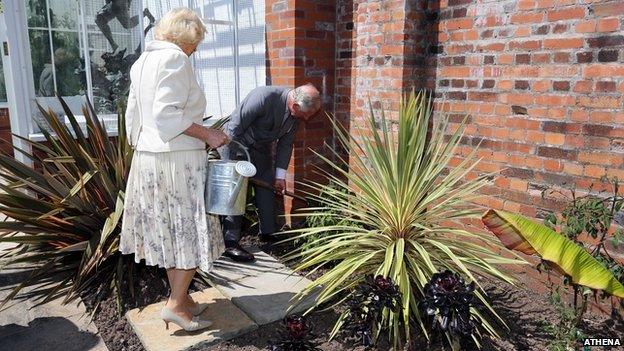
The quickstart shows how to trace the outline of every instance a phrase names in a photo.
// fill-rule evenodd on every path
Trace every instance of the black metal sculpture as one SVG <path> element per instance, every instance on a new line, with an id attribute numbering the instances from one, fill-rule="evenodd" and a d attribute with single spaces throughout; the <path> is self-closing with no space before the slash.
<path id="1" fill-rule="evenodd" d="M 118 47 L 112 35 L 111 29 L 108 23 L 113 19 L 116 18 L 125 29 L 130 29 L 135 27 L 139 22 L 139 16 L 137 15 L 130 17 L 131 0 L 106 0 L 106 4 L 102 8 L 97 14 L 95 22 L 110 44 L 114 53 Z M 153 26 L 155 19 L 148 9 L 146 7 L 143 11 L 143 16 L 147 17 L 150 23 L 146 29 L 145 34 Z"/>

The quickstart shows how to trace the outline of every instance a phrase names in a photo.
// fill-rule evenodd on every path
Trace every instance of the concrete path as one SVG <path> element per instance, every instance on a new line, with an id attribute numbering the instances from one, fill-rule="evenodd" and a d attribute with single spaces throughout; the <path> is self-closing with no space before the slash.
<path id="1" fill-rule="evenodd" d="M 256 261 L 252 263 L 239 263 L 223 258 L 217 261 L 214 268 L 209 275 L 211 283 L 259 325 L 267 324 L 284 318 L 288 314 L 303 312 L 314 304 L 314 296 L 307 298 L 290 311 L 287 310 L 291 306 L 293 297 L 311 283 L 308 279 L 298 275 L 274 258 L 257 248 L 249 250 L 255 255 Z"/>
<path id="2" fill-rule="evenodd" d="M 91 323 L 82 303 L 75 303 L 68 305 L 62 305 L 60 298 L 41 306 L 33 307 L 36 303 L 31 300 L 23 300 L 11 302 L 9 306 L 0 312 L 0 351 L 27 351 L 31 350 L 60 351 L 107 351 L 105 344 L 98 334 L 96 326 Z M 23 270 L 1 270 L 0 275 L 0 300 L 4 299 L 10 292 L 12 287 L 21 282 L 28 273 Z M 0 243 L 0 251 L 8 248 L 6 244 Z"/>
<path id="3" fill-rule="evenodd" d="M 237 263 L 225 258 L 219 259 L 209 277 L 213 287 L 203 291 L 191 294 L 196 301 L 212 303 L 201 316 L 214 322 L 211 328 L 193 333 L 187 333 L 170 322 L 170 330 L 166 330 L 159 313 L 165 301 L 130 311 L 125 315 L 147 351 L 179 351 L 194 350 L 227 340 L 255 329 L 260 325 L 283 319 L 289 313 L 301 311 L 312 305 L 312 299 L 308 299 L 292 312 L 287 312 L 293 296 L 309 284 L 309 280 L 295 274 L 284 265 L 257 248 L 253 248 L 252 251 L 257 258 L 256 262 L 247 264 Z"/>
<path id="4" fill-rule="evenodd" d="M 200 317 L 212 321 L 213 325 L 207 329 L 195 332 L 186 332 L 173 323 L 169 324 L 169 330 L 165 330 L 165 325 L 160 316 L 160 311 L 164 305 L 165 301 L 153 304 L 140 309 L 135 309 L 127 312 L 126 317 L 147 351 L 172 351 L 193 350 L 202 348 L 253 330 L 257 328 L 257 324 L 251 320 L 228 299 L 216 289 L 211 288 L 200 292 L 196 292 L 191 295 L 195 301 L 211 304 Z"/>

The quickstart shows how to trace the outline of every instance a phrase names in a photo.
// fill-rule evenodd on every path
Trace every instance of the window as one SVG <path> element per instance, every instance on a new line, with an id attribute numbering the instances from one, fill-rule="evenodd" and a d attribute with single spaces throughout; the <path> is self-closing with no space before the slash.
<path id="1" fill-rule="evenodd" d="M 264 34 L 265 20 L 264 1 L 206 0 L 195 0 L 194 5 L 195 10 L 200 13 L 206 24 L 207 32 L 205 39 L 194 56 L 195 71 L 206 95 L 207 101 L 207 115 L 220 117 L 229 115 L 240 101 L 252 89 L 266 84 L 265 59 L 265 39 Z"/>
<path id="2" fill-rule="evenodd" d="M 0 106 L 5 106 L 7 103 L 7 97 L 5 81 L 3 67 L 2 59 L 0 57 Z"/>
<path id="3" fill-rule="evenodd" d="M 25 2 L 26 20 L 32 65 L 32 84 L 34 88 L 33 111 L 39 111 L 34 105 L 35 101 L 63 116 L 63 111 L 55 96 L 56 92 L 64 97 L 70 108 L 79 118 L 87 97 L 91 100 L 98 115 L 113 133 L 117 127 L 117 106 L 127 98 L 130 68 L 141 52 L 145 42 L 153 39 L 151 29 L 156 20 L 171 8 L 186 6 L 195 9 L 205 22 L 208 30 L 205 40 L 192 58 L 197 78 L 205 92 L 207 101 L 206 115 L 219 117 L 229 115 L 243 96 L 252 89 L 265 83 L 264 0 L 83 0 L 21 0 Z M 38 133 L 38 128 L 34 125 L 30 131 Z"/>

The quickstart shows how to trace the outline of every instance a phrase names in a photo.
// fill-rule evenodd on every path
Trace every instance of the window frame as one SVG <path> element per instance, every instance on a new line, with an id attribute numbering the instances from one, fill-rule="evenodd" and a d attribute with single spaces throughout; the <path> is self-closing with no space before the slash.
<path id="1" fill-rule="evenodd" d="M 13 18 L 13 28 L 19 29 L 17 36 L 21 37 L 17 42 L 24 43 L 18 48 L 13 48 L 12 53 L 18 52 L 24 58 L 20 64 L 20 74 L 23 79 L 21 87 L 29 92 L 27 103 L 20 102 L 21 106 L 10 114 L 15 115 L 17 111 L 20 122 L 15 124 L 24 124 L 20 128 L 12 129 L 14 133 L 27 127 L 28 133 L 15 133 L 34 141 L 44 140 L 43 134 L 34 132 L 34 124 L 31 118 L 26 116 L 32 116 L 33 109 L 31 102 L 37 99 L 33 71 L 32 57 L 28 31 L 35 28 L 28 27 L 27 10 L 27 4 L 23 1 L 18 1 L 8 5 L 12 13 L 18 15 Z M 238 0 L 232 0 L 232 21 L 226 20 L 207 19 L 204 14 L 204 0 L 184 0 L 190 8 L 200 8 L 202 20 L 206 23 L 233 26 L 234 69 L 235 77 L 234 91 L 235 99 L 235 105 L 239 104 L 241 100 L 240 94 L 241 90 L 239 48 L 239 27 Z M 77 34 L 80 45 L 79 49 L 83 55 L 81 59 L 85 66 L 86 83 L 85 96 L 93 102 L 93 89 L 91 59 L 88 37 L 89 33 L 99 33 L 95 31 L 89 31 L 85 22 L 87 17 L 85 13 L 85 0 L 77 0 L 78 5 L 76 22 L 77 30 L 61 29 L 61 31 L 68 31 Z M 104 122 L 117 121 L 117 114 L 98 114 L 98 118 Z M 49 10 L 50 12 L 49 0 L 46 0 L 46 20 L 50 26 Z M 117 128 L 107 127 L 107 131 L 110 136 L 118 135 Z M 141 50 L 145 49 L 145 37 L 140 34 Z M 139 16 L 138 26 L 144 28 L 144 16 Z M 203 125 L 211 125 L 218 118 L 212 118 L 205 121 Z M 0 108 L 12 105 L 8 96 L 7 103 L 0 102 Z M 48 31 L 56 31 L 56 28 L 42 28 Z M 145 6 L 142 0 L 140 6 Z M 195 59 L 190 61 L 195 65 Z"/>

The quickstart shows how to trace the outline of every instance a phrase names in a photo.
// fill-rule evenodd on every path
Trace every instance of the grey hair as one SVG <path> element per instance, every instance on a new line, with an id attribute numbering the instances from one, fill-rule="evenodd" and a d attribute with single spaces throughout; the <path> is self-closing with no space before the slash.
<path id="1" fill-rule="evenodd" d="M 321 102 L 319 94 L 315 87 L 311 84 L 306 84 L 306 85 L 295 88 L 293 92 L 293 97 L 295 102 L 300 106 L 302 111 L 309 111 L 314 108 L 319 107 Z"/>

